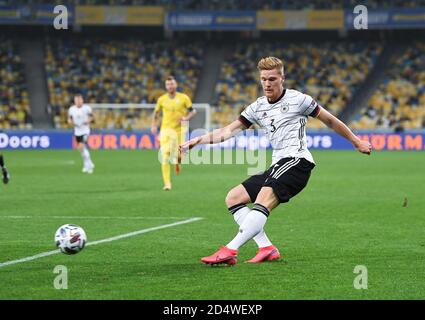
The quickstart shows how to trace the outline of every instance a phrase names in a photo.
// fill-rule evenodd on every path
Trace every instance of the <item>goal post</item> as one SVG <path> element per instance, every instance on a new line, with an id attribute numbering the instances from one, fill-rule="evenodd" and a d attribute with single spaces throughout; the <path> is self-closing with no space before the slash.
<path id="1" fill-rule="evenodd" d="M 139 130 L 150 129 L 151 117 L 156 104 L 122 104 L 100 103 L 96 103 L 94 104 L 88 104 L 92 107 L 95 119 L 94 127 L 98 129 L 124 129 Z M 204 103 L 193 103 L 193 108 L 197 110 L 197 114 L 190 122 L 190 129 L 204 129 L 210 132 L 211 126 L 211 108 L 210 104 Z"/>

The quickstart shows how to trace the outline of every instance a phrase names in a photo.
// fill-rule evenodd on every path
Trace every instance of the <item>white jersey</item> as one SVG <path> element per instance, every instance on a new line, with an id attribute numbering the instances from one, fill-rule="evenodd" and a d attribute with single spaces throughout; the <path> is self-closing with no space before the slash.
<path id="1" fill-rule="evenodd" d="M 85 104 L 84 104 L 80 107 L 78 107 L 74 105 L 70 107 L 69 111 L 68 112 L 69 117 L 71 117 L 74 124 L 74 134 L 77 136 L 87 135 L 90 134 L 90 125 L 88 124 L 89 120 L 88 117 L 92 114 L 92 110 L 90 106 Z"/>
<path id="2" fill-rule="evenodd" d="M 265 130 L 273 150 L 272 165 L 283 158 L 292 157 L 304 158 L 314 164 L 313 158 L 307 147 L 306 130 L 306 125 L 308 116 L 316 117 L 319 113 L 321 108 L 313 98 L 296 90 L 289 89 L 285 89 L 278 101 L 270 103 L 265 96 L 258 98 L 255 102 L 251 104 L 241 113 L 240 120 L 247 127 L 255 123 Z"/>

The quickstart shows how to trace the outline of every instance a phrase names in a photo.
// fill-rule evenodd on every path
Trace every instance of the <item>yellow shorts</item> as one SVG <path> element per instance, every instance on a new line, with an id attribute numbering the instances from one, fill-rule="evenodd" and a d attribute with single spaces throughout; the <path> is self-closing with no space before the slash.
<path id="1" fill-rule="evenodd" d="M 177 130 L 171 129 L 162 129 L 160 133 L 160 147 L 162 155 L 166 157 L 176 157 L 178 154 L 178 149 L 179 145 L 185 142 L 186 138 L 186 130 L 181 129 Z"/>

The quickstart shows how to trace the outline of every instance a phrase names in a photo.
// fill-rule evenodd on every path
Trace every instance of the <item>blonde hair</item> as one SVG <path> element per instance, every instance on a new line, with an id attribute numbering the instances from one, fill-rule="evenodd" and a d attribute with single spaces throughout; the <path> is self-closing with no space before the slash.
<path id="1" fill-rule="evenodd" d="M 273 57 L 266 57 L 261 59 L 258 63 L 257 68 L 259 71 L 266 70 L 272 70 L 276 69 L 283 77 L 284 75 L 284 67 L 283 62 L 279 58 Z"/>

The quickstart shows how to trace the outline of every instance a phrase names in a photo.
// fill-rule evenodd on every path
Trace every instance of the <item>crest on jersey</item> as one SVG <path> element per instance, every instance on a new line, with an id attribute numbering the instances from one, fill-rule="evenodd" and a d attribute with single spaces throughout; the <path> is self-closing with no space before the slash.
<path id="1" fill-rule="evenodd" d="M 287 113 L 289 110 L 289 103 L 285 102 L 283 102 L 280 109 L 282 113 Z"/>

